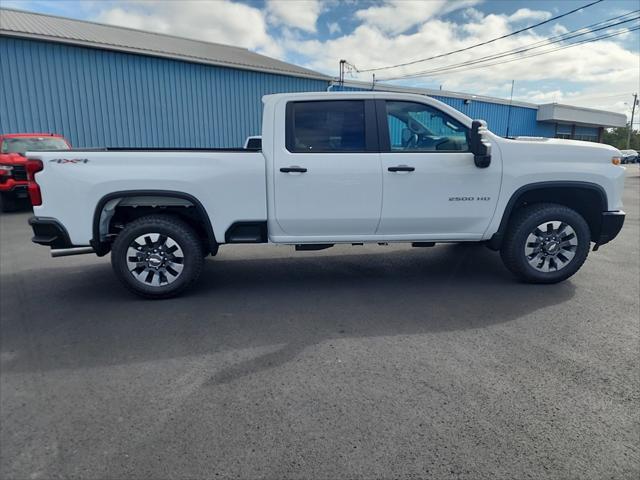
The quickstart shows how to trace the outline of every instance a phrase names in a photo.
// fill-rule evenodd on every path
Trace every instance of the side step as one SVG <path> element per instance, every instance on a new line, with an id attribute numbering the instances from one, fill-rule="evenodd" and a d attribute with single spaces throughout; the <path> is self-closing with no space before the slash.
<path id="1" fill-rule="evenodd" d="M 295 246 L 295 250 L 298 251 L 315 251 L 322 250 L 330 248 L 334 246 L 334 244 L 298 244 L 296 245 Z"/>
<path id="2" fill-rule="evenodd" d="M 413 242 L 412 245 L 412 247 L 433 247 L 435 246 L 435 242 Z"/>

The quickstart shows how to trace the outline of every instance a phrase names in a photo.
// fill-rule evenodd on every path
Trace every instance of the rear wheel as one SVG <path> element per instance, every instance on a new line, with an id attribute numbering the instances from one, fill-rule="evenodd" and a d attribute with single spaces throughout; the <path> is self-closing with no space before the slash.
<path id="1" fill-rule="evenodd" d="M 534 204 L 518 211 L 511 223 L 501 250 L 502 259 L 509 270 L 522 280 L 531 283 L 556 283 L 567 279 L 578 271 L 586 259 L 590 248 L 590 231 L 588 225 L 582 216 L 570 208 L 555 204 Z"/>
<path id="2" fill-rule="evenodd" d="M 203 261 L 203 250 L 199 237 L 189 225 L 174 217 L 161 215 L 152 215 L 135 220 L 127 225 L 114 241 L 111 256 L 112 265 L 116 274 L 128 289 L 139 295 L 149 298 L 167 298 L 177 295 L 194 283 L 201 273 Z"/>

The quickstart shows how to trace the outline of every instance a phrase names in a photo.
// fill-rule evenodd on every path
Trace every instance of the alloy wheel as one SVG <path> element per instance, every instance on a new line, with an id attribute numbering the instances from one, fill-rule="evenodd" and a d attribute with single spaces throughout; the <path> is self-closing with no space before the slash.
<path id="1" fill-rule="evenodd" d="M 546 272 L 559 271 L 568 265 L 575 256 L 578 244 L 578 239 L 575 231 L 569 224 L 559 221 L 548 221 L 537 226 L 527 237 L 524 249 L 525 255 L 530 266 L 539 271 Z"/>
<path id="2" fill-rule="evenodd" d="M 173 283 L 180 277 L 184 267 L 184 254 L 179 244 L 173 239 L 167 235 L 159 233 L 146 233 L 134 239 L 129 245 L 127 252 L 127 266 L 132 276 L 140 283 L 152 286 L 161 286 Z"/>

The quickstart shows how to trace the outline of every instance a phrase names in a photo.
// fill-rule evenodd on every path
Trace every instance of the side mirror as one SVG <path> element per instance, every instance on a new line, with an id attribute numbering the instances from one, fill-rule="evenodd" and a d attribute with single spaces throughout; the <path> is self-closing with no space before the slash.
<path id="1" fill-rule="evenodd" d="M 491 144 L 482 136 L 487 130 L 487 125 L 485 121 L 481 120 L 473 120 L 470 135 L 470 149 L 474 156 L 475 165 L 479 168 L 487 168 L 491 162 Z"/>

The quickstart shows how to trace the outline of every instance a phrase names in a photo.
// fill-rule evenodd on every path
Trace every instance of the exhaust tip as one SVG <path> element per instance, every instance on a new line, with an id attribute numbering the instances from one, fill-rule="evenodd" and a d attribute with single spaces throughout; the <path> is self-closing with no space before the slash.
<path id="1" fill-rule="evenodd" d="M 52 258 L 67 256 L 85 254 L 95 253 L 93 247 L 73 247 L 75 248 L 57 249 L 51 249 L 50 253 Z"/>

